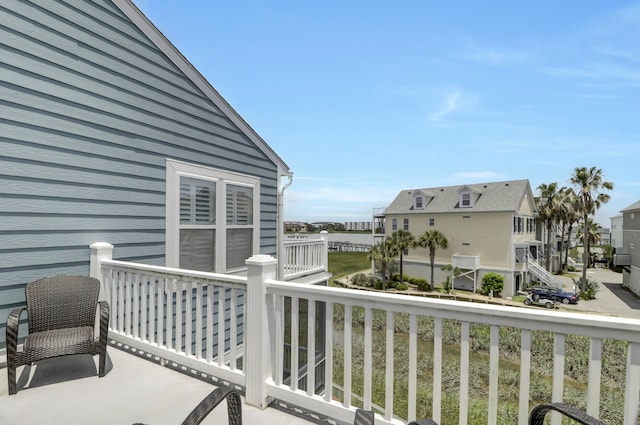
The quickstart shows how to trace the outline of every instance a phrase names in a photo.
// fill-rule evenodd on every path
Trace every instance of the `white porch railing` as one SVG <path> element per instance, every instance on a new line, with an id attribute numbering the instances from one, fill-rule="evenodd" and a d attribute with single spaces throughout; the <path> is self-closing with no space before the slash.
<path id="1" fill-rule="evenodd" d="M 285 239 L 284 244 L 284 258 L 282 264 L 282 273 L 279 275 L 284 276 L 284 280 L 289 281 L 313 274 L 327 271 L 328 259 L 328 235 L 326 231 L 320 233 L 320 239 Z"/>
<path id="2" fill-rule="evenodd" d="M 526 424 L 536 375 L 531 363 L 538 331 L 553 334 L 553 343 L 547 348 L 553 370 L 550 401 L 562 401 L 566 389 L 573 383 L 565 369 L 565 360 L 574 335 L 589 339 L 586 405 L 590 415 L 599 416 L 601 395 L 608 391 L 603 385 L 604 348 L 610 339 L 624 341 L 626 361 L 617 381 L 625 383 L 619 398 L 624 400 L 621 416 L 623 425 L 636 424 L 640 399 L 640 320 L 470 303 L 288 283 L 275 280 L 276 260 L 267 256 L 255 256 L 248 260 L 247 279 L 243 278 L 141 265 L 110 260 L 110 253 L 92 253 L 92 272 L 101 271 L 104 291 L 112 306 L 111 338 L 245 387 L 247 403 L 265 408 L 272 398 L 346 422 L 353 421 L 354 405 L 377 410 L 376 424 L 400 424 L 416 418 L 419 405 L 430 404 L 431 417 L 441 424 L 449 421 L 443 400 L 450 396 L 444 383 L 448 329 L 452 321 L 459 330 L 456 407 L 460 424 L 465 424 L 472 407 L 469 394 L 478 367 L 473 365 L 480 357 L 472 356 L 475 327 L 486 327 L 490 347 L 487 361 L 486 424 L 498 424 L 498 406 L 504 402 L 499 387 L 500 371 L 504 368 L 502 331 L 514 328 L 519 336 L 517 367 L 517 424 Z M 419 398 L 418 388 L 420 375 L 425 368 L 424 351 L 432 364 L 432 396 L 426 400 Z M 303 354 L 325 352 L 324 368 L 306 367 L 307 358 L 317 367 L 317 356 Z M 403 345 L 407 355 L 407 364 L 398 364 L 396 343 Z M 402 318 L 407 320 L 407 337 L 396 334 L 396 324 Z M 425 319 L 432 321 L 432 336 L 426 337 L 421 327 Z M 219 318 L 223 308 L 227 337 L 223 342 Z M 399 398 L 406 402 L 406 411 L 398 412 L 393 403 Z M 374 317 L 383 317 L 381 331 L 374 329 Z M 343 324 L 334 323 L 334 312 L 342 313 Z M 405 375 L 406 385 L 393 378 L 397 372 Z M 321 387 L 300 384 L 318 382 L 319 377 L 325 382 Z M 362 313 L 363 325 L 354 325 L 354 318 Z M 383 396 L 375 396 L 374 389 L 381 387 Z M 217 347 L 224 347 L 224 356 L 217 355 Z M 334 375 L 343 375 L 342 382 L 334 382 Z M 233 361 L 242 357 L 242 367 Z M 342 352 L 333 349 L 341 344 Z M 301 370 L 307 375 L 300 380 Z M 556 417 L 551 424 L 560 424 Z"/>

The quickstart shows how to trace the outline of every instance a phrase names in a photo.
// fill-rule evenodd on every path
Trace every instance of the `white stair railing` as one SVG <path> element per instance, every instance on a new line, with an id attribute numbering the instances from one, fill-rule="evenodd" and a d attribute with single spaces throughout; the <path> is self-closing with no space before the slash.
<path id="1" fill-rule="evenodd" d="M 531 252 L 528 252 L 527 261 L 529 271 L 536 277 L 540 280 L 540 282 L 548 286 L 555 287 L 559 287 L 558 283 L 552 274 L 539 264 L 536 260 L 531 254 Z"/>

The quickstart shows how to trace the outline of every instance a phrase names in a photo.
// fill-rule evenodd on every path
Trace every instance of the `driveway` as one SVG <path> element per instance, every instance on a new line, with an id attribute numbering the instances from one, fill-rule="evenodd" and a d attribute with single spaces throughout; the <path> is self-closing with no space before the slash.
<path id="1" fill-rule="evenodd" d="M 591 268 L 587 270 L 587 278 L 599 282 L 599 289 L 596 295 L 596 299 L 588 301 L 582 300 L 576 305 L 561 306 L 566 309 L 605 315 L 640 319 L 640 298 L 622 286 L 622 274 L 614 272 L 608 269 L 600 268 Z M 558 276 L 556 278 L 562 281 L 565 290 L 572 292 L 574 284 L 572 279 Z"/>

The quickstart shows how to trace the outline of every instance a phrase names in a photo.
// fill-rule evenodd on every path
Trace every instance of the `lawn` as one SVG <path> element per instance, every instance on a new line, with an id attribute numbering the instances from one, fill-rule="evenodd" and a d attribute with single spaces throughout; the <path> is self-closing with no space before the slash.
<path id="1" fill-rule="evenodd" d="M 328 252 L 328 271 L 333 275 L 328 285 L 333 286 L 333 280 L 350 274 L 370 269 L 371 267 L 371 263 L 368 259 L 368 253 L 364 252 Z"/>

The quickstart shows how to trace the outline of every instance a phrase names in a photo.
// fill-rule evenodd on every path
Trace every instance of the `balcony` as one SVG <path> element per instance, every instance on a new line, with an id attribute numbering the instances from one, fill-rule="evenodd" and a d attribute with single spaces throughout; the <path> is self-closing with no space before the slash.
<path id="1" fill-rule="evenodd" d="M 257 415 L 257 423 L 267 423 L 275 413 L 271 400 L 315 417 L 328 417 L 337 422 L 352 422 L 355 407 L 376 410 L 376 424 L 402 424 L 427 414 L 440 423 L 525 423 L 533 400 L 549 396 L 545 401 L 563 401 L 566 394 L 580 392 L 592 416 L 615 415 L 615 423 L 637 424 L 640 395 L 640 320 L 563 312 L 477 304 L 300 284 L 275 280 L 277 261 L 265 255 L 249 258 L 247 278 L 113 261 L 108 253 L 94 248 L 91 273 L 101 278 L 103 295 L 111 305 L 110 344 L 109 353 L 113 366 L 105 378 L 87 378 L 20 390 L 16 396 L 7 397 L 5 382 L 0 390 L 0 418 L 3 423 L 25 422 L 32 415 L 42 415 L 40 402 L 63 407 L 69 390 L 83 395 L 89 410 L 99 412 L 105 423 L 177 423 L 207 393 L 210 385 L 233 385 L 245 391 L 245 411 Z M 586 385 L 577 383 L 566 359 L 574 354 L 577 341 L 588 348 L 583 350 Z M 504 395 L 500 392 L 506 376 L 513 380 L 513 405 L 508 418 L 503 417 Z M 606 366 L 611 343 L 620 348 L 621 366 L 612 377 Z M 547 377 L 540 376 L 533 361 L 536 351 L 542 350 L 552 372 Z M 601 410 L 604 399 L 617 398 L 621 408 L 614 413 Z M 487 381 L 480 401 L 471 396 L 481 374 Z M 164 365 L 185 373 L 165 382 L 163 377 L 170 371 Z M 479 402 L 483 407 L 481 422 L 469 416 Z M 486 355 L 474 352 L 483 337 L 488 348 Z M 510 359 L 503 356 L 508 345 L 516 346 Z M 272 423 L 300 420 L 285 415 Z M 548 381 L 549 395 L 540 390 L 542 380 Z M 540 345 L 539 334 L 544 333 L 550 342 Z M 457 347 L 455 353 L 449 349 L 453 339 Z M 617 393 L 608 386 L 616 380 Z M 428 398 L 424 390 L 424 381 L 428 381 Z M 153 382 L 148 389 L 141 386 L 147 381 Z M 138 355 L 119 352 L 117 347 Z"/>

